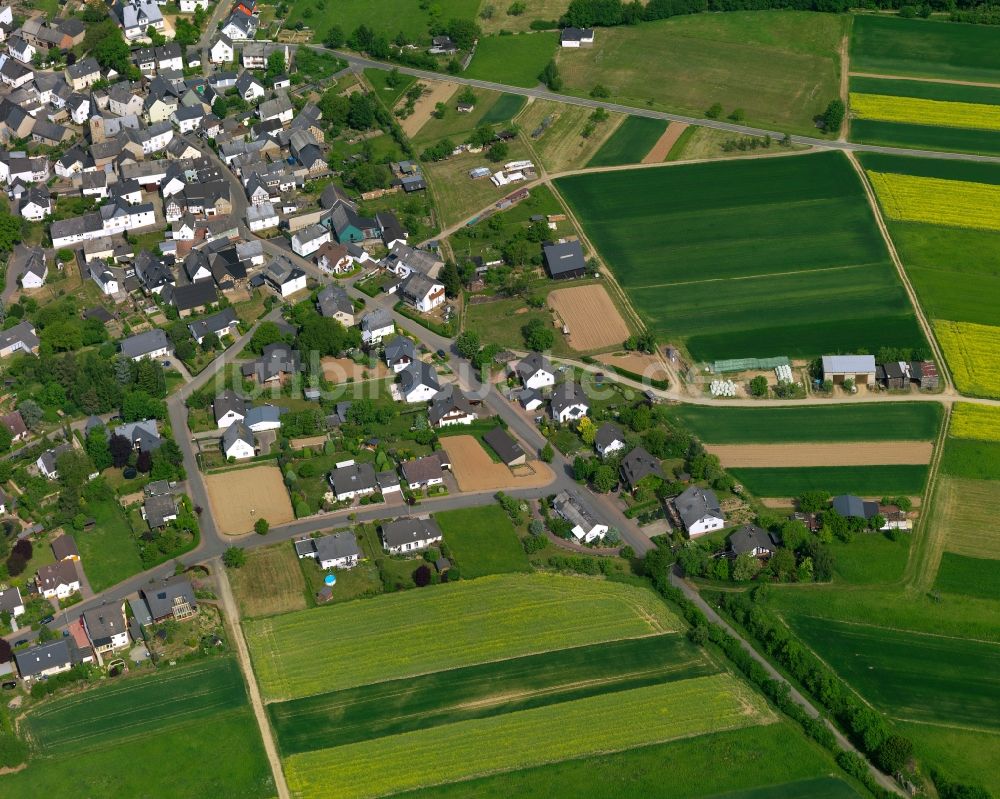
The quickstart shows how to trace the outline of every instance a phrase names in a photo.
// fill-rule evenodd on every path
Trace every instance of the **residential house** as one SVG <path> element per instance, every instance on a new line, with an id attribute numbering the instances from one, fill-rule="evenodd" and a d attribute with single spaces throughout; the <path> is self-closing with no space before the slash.
<path id="1" fill-rule="evenodd" d="M 236 421 L 227 428 L 222 437 L 222 450 L 227 459 L 241 460 L 255 457 L 257 451 L 253 432 L 241 421 Z"/>
<path id="2" fill-rule="evenodd" d="M 74 593 L 80 590 L 81 584 L 75 562 L 71 560 L 65 560 L 40 567 L 36 574 L 36 585 L 40 594 L 46 599 L 56 598 L 65 599 Z"/>
<path id="3" fill-rule="evenodd" d="M 393 318 L 389 311 L 382 308 L 378 308 L 363 315 L 360 323 L 362 342 L 369 347 L 377 345 L 387 336 L 392 334 L 395 328 Z M 0 349 L 0 355 L 4 354 Z"/>
<path id="4" fill-rule="evenodd" d="M 381 526 L 381 536 L 385 550 L 391 554 L 401 554 L 425 549 L 443 539 L 443 535 L 436 521 L 432 517 L 422 518 L 404 517 L 390 522 L 384 522 Z"/>
<path id="5" fill-rule="evenodd" d="M 344 244 L 351 243 L 358 243 L 379 237 L 378 225 L 376 219 L 361 216 L 357 213 L 356 206 L 351 202 L 339 197 L 334 200 L 323 224 L 328 225 L 338 243 Z"/>
<path id="6" fill-rule="evenodd" d="M 238 95 L 244 100 L 250 103 L 263 98 L 266 94 L 266 90 L 264 84 L 259 80 L 249 71 L 243 71 L 239 76 L 235 85 Z"/>
<path id="7" fill-rule="evenodd" d="M 294 234 L 291 241 L 292 251 L 302 257 L 306 257 L 318 251 L 322 245 L 330 241 L 330 231 L 321 225 L 316 224 L 301 229 Z"/>
<path id="8" fill-rule="evenodd" d="M 357 463 L 352 461 L 336 467 L 330 474 L 328 480 L 336 501 L 340 502 L 375 493 L 377 486 L 377 480 L 374 468 L 370 463 Z"/>
<path id="9" fill-rule="evenodd" d="M 318 267 L 325 272 L 335 274 L 342 274 L 350 271 L 355 265 L 346 246 L 328 240 L 317 250 L 315 260 Z"/>
<path id="10" fill-rule="evenodd" d="M 246 407 L 244 399 L 230 389 L 226 389 L 214 397 L 213 408 L 215 421 L 219 429 L 227 428 L 237 421 L 243 421 L 246 414 Z"/>
<path id="11" fill-rule="evenodd" d="M 84 611 L 82 615 L 83 624 L 92 646 L 99 656 L 105 653 L 112 652 L 128 646 L 130 642 L 124 612 L 124 604 L 114 604 Z"/>
<path id="12" fill-rule="evenodd" d="M 649 453 L 643 446 L 637 446 L 623 458 L 620 467 L 620 473 L 624 482 L 634 492 L 643 479 L 650 477 L 664 478 L 660 461 Z"/>
<path id="13" fill-rule="evenodd" d="M 274 99 L 263 102 L 258 107 L 258 113 L 261 120 L 265 121 L 273 119 L 277 119 L 284 125 L 290 123 L 294 116 L 294 108 L 289 98 L 283 95 L 280 95 Z"/>
<path id="14" fill-rule="evenodd" d="M 567 27 L 560 30 L 560 46 L 566 48 L 576 48 L 593 45 L 594 41 L 594 30 L 590 28 L 585 28 Z"/>
<path id="15" fill-rule="evenodd" d="M 542 245 L 545 264 L 550 277 L 554 279 L 569 279 L 583 276 L 586 272 L 587 266 L 582 247 L 578 240 Z"/>
<path id="16" fill-rule="evenodd" d="M 50 544 L 51 549 L 56 561 L 72 560 L 72 561 L 80 562 L 80 556 L 74 537 L 64 534 L 53 539 Z"/>
<path id="17" fill-rule="evenodd" d="M 153 622 L 157 623 L 169 619 L 184 621 L 191 618 L 197 612 L 197 603 L 193 587 L 188 579 L 178 575 L 167 579 L 158 588 L 148 589 L 142 589 L 140 593 L 148 608 Z"/>
<path id="18" fill-rule="evenodd" d="M 235 337 L 238 333 L 238 318 L 233 308 L 229 307 L 216 313 L 198 320 L 188 325 L 192 336 L 200 346 L 205 336 L 209 334 L 214 334 L 221 339 L 226 336 L 231 336 Z"/>
<path id="19" fill-rule="evenodd" d="M 147 29 L 151 27 L 161 33 L 164 27 L 164 20 L 159 8 L 154 0 L 115 0 L 112 10 L 123 30 L 126 39 L 130 40 L 145 37 Z"/>
<path id="20" fill-rule="evenodd" d="M 443 484 L 443 471 L 451 468 L 451 462 L 445 450 L 438 450 L 430 455 L 412 460 L 403 462 L 400 467 L 404 479 L 411 490 L 420 490 Z"/>
<path id="21" fill-rule="evenodd" d="M 18 587 L 12 587 L 0 590 L 0 613 L 7 612 L 13 619 L 25 613 L 25 607 Z"/>
<path id="22" fill-rule="evenodd" d="M 172 346 L 164 331 L 158 328 L 123 339 L 119 344 L 122 355 L 136 361 L 144 359 L 158 359 L 171 355 L 173 351 Z"/>
<path id="23" fill-rule="evenodd" d="M 673 500 L 673 506 L 679 518 L 685 529 L 692 538 L 712 531 L 722 529 L 725 525 L 725 518 L 723 514 L 717 497 L 712 489 L 693 485 L 688 488 Z"/>
<path id="24" fill-rule="evenodd" d="M 88 263 L 86 270 L 89 276 L 99 287 L 103 295 L 108 296 L 117 295 L 120 289 L 120 284 L 117 275 L 103 263 L 95 260 Z"/>
<path id="25" fill-rule="evenodd" d="M 317 295 L 317 304 L 320 314 L 325 317 L 335 319 L 346 327 L 351 327 L 354 323 L 354 306 L 350 298 L 342 287 L 331 284 L 324 287 Z"/>
<path id="26" fill-rule="evenodd" d="M 356 566 L 361 556 L 361 552 L 354 534 L 348 530 L 329 535 L 312 538 L 306 538 L 295 541 L 294 546 L 298 559 L 309 558 L 316 560 L 322 570 L 335 568 L 348 569 Z"/>
<path id="27" fill-rule="evenodd" d="M 427 402 L 440 390 L 440 386 L 435 369 L 427 363 L 420 361 L 415 361 L 400 373 L 400 387 L 402 398 L 408 403 Z"/>
<path id="28" fill-rule="evenodd" d="M 22 196 L 19 205 L 19 211 L 22 217 L 30 221 L 42 221 L 52 213 L 52 202 L 49 190 L 46 185 L 30 187 Z"/>
<path id="29" fill-rule="evenodd" d="M 154 419 L 147 419 L 122 424 L 114 428 L 115 435 L 125 438 L 132 443 L 134 449 L 139 452 L 153 452 L 161 446 L 162 440 L 159 434 L 158 421 Z"/>
<path id="30" fill-rule="evenodd" d="M 250 230 L 256 232 L 272 228 L 277 227 L 279 223 L 279 217 L 272 203 L 268 201 L 258 203 L 252 203 L 247 206 L 246 215 L 247 224 Z"/>
<path id="31" fill-rule="evenodd" d="M 268 59 L 274 52 L 279 52 L 284 56 L 286 68 L 290 68 L 292 60 L 293 50 L 286 44 L 253 41 L 244 45 L 241 54 L 242 65 L 247 69 L 266 69 L 268 65 Z"/>
<path id="32" fill-rule="evenodd" d="M 212 281 L 206 280 L 182 286 L 171 287 L 164 292 L 164 296 L 169 292 L 169 301 L 178 311 L 180 317 L 184 318 L 196 313 L 204 312 L 210 306 L 218 303 L 219 299 L 218 291 Z"/>
<path id="33" fill-rule="evenodd" d="M 399 285 L 398 292 L 404 301 L 423 313 L 428 313 L 445 302 L 445 286 L 418 272 L 412 272 Z"/>
<path id="34" fill-rule="evenodd" d="M 550 399 L 550 410 L 553 419 L 560 423 L 578 420 L 589 413 L 589 404 L 581 386 L 574 382 L 567 382 L 556 386 Z"/>
<path id="35" fill-rule="evenodd" d="M 456 425 L 469 425 L 479 417 L 475 406 L 480 403 L 474 403 L 455 385 L 448 385 L 443 388 L 432 398 L 428 413 L 428 417 L 432 427 L 441 428 Z"/>
<path id="36" fill-rule="evenodd" d="M 562 491 L 554 498 L 552 507 L 558 515 L 572 525 L 571 531 L 575 538 L 582 543 L 588 544 L 597 541 L 603 540 L 609 529 L 607 525 L 598 522 L 593 516 L 582 504 L 579 498 L 566 491 Z"/>
<path id="37" fill-rule="evenodd" d="M 28 431 L 20 412 L 16 410 L 9 413 L 0 415 L 0 423 L 8 429 L 12 437 L 12 442 L 18 442 L 28 438 Z"/>
<path id="38" fill-rule="evenodd" d="M 24 352 L 34 354 L 38 353 L 40 342 L 35 329 L 29 321 L 25 320 L 7 329 L 0 332 L 0 357 L 7 357 L 18 352 Z"/>
<path id="39" fill-rule="evenodd" d="M 428 250 L 413 247 L 398 241 L 393 243 L 388 254 L 383 261 L 383 266 L 388 270 L 401 278 L 405 278 L 415 272 L 420 273 L 431 279 L 436 279 L 444 263 L 442 259 L 435 253 Z"/>
<path id="40" fill-rule="evenodd" d="M 224 33 L 219 33 L 212 43 L 209 50 L 211 63 L 218 64 L 231 63 L 234 59 L 234 49 L 232 40 Z"/>
<path id="41" fill-rule="evenodd" d="M 68 451 L 73 448 L 70 444 L 65 443 L 45 451 L 36 459 L 36 466 L 41 474 L 49 480 L 54 480 L 58 478 L 57 458 L 63 453 Z"/>
<path id="42" fill-rule="evenodd" d="M 427 52 L 433 55 L 452 55 L 458 51 L 458 47 L 450 37 L 446 35 L 440 35 L 432 37 L 432 45 Z"/>
<path id="43" fill-rule="evenodd" d="M 828 355 L 822 357 L 822 369 L 824 381 L 829 380 L 835 385 L 841 385 L 847 380 L 852 380 L 857 385 L 863 385 L 870 386 L 875 384 L 876 376 L 876 366 L 875 357 L 871 355 Z"/>
<path id="44" fill-rule="evenodd" d="M 264 347 L 261 357 L 254 362 L 244 365 L 241 370 L 244 377 L 253 378 L 260 385 L 276 381 L 285 382 L 293 375 L 302 370 L 299 352 L 278 341 Z"/>
<path id="45" fill-rule="evenodd" d="M 555 382 L 555 372 L 547 358 L 538 353 L 531 353 L 517 364 L 515 371 L 525 387 L 529 389 L 538 390 L 553 386 Z"/>
<path id="46" fill-rule="evenodd" d="M 22 679 L 27 683 L 34 679 L 42 679 L 67 671 L 72 668 L 73 662 L 69 642 L 65 637 L 48 643 L 34 646 L 15 652 L 14 656 L 17 667 Z"/>
<path id="47" fill-rule="evenodd" d="M 618 425 L 610 422 L 605 422 L 598 428 L 595 438 L 595 447 L 598 453 L 602 458 L 606 458 L 616 452 L 623 451 L 626 445 L 624 434 Z"/>
<path id="48" fill-rule="evenodd" d="M 394 373 L 398 373 L 409 367 L 418 358 L 415 346 L 412 340 L 402 335 L 397 335 L 385 345 L 384 354 L 387 366 L 391 368 Z"/>
<path id="49" fill-rule="evenodd" d="M 851 495 L 840 495 L 832 498 L 831 505 L 834 511 L 841 516 L 847 518 L 857 518 L 868 520 L 878 514 L 880 505 L 876 502 L 863 500 L 859 497 Z"/>
<path id="50" fill-rule="evenodd" d="M 19 273 L 19 278 L 22 288 L 30 290 L 40 288 L 44 285 L 48 275 L 48 269 L 43 249 L 17 244 L 12 253 L 9 266 L 11 273 Z"/>
<path id="51" fill-rule="evenodd" d="M 526 464 L 527 458 L 526 454 L 520 445 L 503 427 L 499 425 L 482 436 L 484 441 L 498 456 L 503 463 L 509 467 Z"/>
<path id="52" fill-rule="evenodd" d="M 275 430 L 281 427 L 280 416 L 286 409 L 270 404 L 256 406 L 247 409 L 244 421 L 251 431 L 256 433 L 271 430 Z"/>
<path id="53" fill-rule="evenodd" d="M 258 21 L 256 17 L 250 16 L 240 13 L 234 12 L 226 20 L 221 29 L 221 33 L 233 41 L 244 41 L 254 39 L 258 25 Z"/>
<path id="54" fill-rule="evenodd" d="M 169 487 L 165 490 L 151 489 L 152 485 L 146 487 L 145 495 L 141 513 L 143 518 L 152 530 L 163 528 L 169 522 L 178 519 L 178 507 L 176 497 L 169 491 Z"/>
<path id="55" fill-rule="evenodd" d="M 78 92 L 88 88 L 101 79 L 100 65 L 94 58 L 88 57 L 80 60 L 66 67 L 65 72 L 66 81 L 73 90 Z"/>
<path id="56" fill-rule="evenodd" d="M 770 558 L 780 545 L 780 540 L 776 535 L 753 524 L 745 524 L 731 535 L 727 543 L 728 550 L 732 557 L 737 557 L 741 555 L 748 555 L 758 558 Z"/>
<path id="57" fill-rule="evenodd" d="M 307 285 L 307 277 L 304 271 L 295 266 L 289 259 L 283 256 L 278 256 L 271 261 L 263 274 L 264 279 L 280 296 L 284 298 L 306 289 Z"/>

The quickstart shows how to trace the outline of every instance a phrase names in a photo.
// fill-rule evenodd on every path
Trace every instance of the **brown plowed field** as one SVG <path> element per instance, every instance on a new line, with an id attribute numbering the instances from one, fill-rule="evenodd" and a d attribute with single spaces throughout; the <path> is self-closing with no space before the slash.
<path id="1" fill-rule="evenodd" d="M 705 446 L 707 451 L 718 456 L 723 467 L 788 467 L 925 464 L 930 462 L 932 451 L 931 442 L 894 441 L 884 441 L 876 443 L 823 443 L 720 445 Z"/>
<path id="2" fill-rule="evenodd" d="M 666 380 L 669 376 L 661 360 L 656 356 L 643 353 L 633 352 L 624 354 L 610 354 L 597 356 L 597 360 L 607 365 L 615 366 L 645 377 L 656 380 Z"/>
<path id="3" fill-rule="evenodd" d="M 643 159 L 641 163 L 646 164 L 657 163 L 661 163 L 665 161 L 671 149 L 683 132 L 688 127 L 685 123 L 675 122 L 670 122 L 666 130 Z"/>
<path id="4" fill-rule="evenodd" d="M 284 485 L 280 469 L 274 466 L 258 466 L 204 477 L 214 518 L 221 533 L 229 535 L 239 535 L 251 532 L 257 519 L 265 517 L 272 526 L 284 524 L 293 520 L 294 516 L 289 497 Z"/>
<path id="5" fill-rule="evenodd" d="M 546 464 L 536 460 L 530 461 L 527 466 L 515 467 L 519 473 L 516 474 L 504 464 L 494 462 L 475 437 L 468 435 L 445 436 L 440 439 L 442 446 L 451 458 L 453 472 L 460 489 L 464 492 L 503 489 L 531 488 L 545 486 L 554 480 L 554 474 Z"/>
<path id="6" fill-rule="evenodd" d="M 601 284 L 553 290 L 548 296 L 548 303 L 570 331 L 568 340 L 569 346 L 578 351 L 586 351 L 621 345 L 630 335 L 630 330 Z"/>
<path id="7" fill-rule="evenodd" d="M 429 89 L 415 102 L 413 114 L 399 122 L 405 134 L 409 137 L 415 136 L 431 117 L 432 113 L 439 102 L 446 103 L 459 87 L 456 83 L 437 81 L 423 81 L 424 85 Z"/>

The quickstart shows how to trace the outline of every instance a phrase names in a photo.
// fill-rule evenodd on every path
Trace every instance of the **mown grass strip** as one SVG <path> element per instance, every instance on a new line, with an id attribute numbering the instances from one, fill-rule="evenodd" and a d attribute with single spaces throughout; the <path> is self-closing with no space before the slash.
<path id="1" fill-rule="evenodd" d="M 541 708 L 470 721 L 290 757 L 284 762 L 290 789 L 297 798 L 328 797 L 335 799 L 363 799 L 497 772 L 525 768 L 606 751 L 620 751 L 645 744 L 774 721 L 774 717 L 762 699 L 726 673 L 607 694 Z"/>
<path id="2" fill-rule="evenodd" d="M 711 674 L 719 671 L 683 636 L 671 634 L 581 647 L 386 682 L 269 705 L 268 710 L 283 756 L 348 744 L 478 718 L 484 718 L 584 698 L 588 696 Z"/>
<path id="3" fill-rule="evenodd" d="M 646 636 L 679 629 L 680 622 L 661 600 L 648 589 L 601 580 L 553 574 L 503 574 L 249 621 L 244 626 L 262 692 L 269 699 L 289 699 L 409 676 L 599 642 Z"/>

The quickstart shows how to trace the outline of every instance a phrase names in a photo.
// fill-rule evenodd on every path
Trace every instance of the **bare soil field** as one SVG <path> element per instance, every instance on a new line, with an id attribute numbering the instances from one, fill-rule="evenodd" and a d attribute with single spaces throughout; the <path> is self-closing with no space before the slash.
<path id="1" fill-rule="evenodd" d="M 348 358 L 322 357 L 321 362 L 324 378 L 332 383 L 342 383 L 348 380 L 358 381 L 383 378 L 389 375 L 390 371 L 386 365 L 380 361 L 372 368 L 366 365 L 359 364 Z"/>
<path id="2" fill-rule="evenodd" d="M 287 523 L 294 518 L 293 510 L 283 482 L 281 471 L 275 466 L 259 466 L 224 473 L 204 476 L 214 517 L 221 533 L 228 535 L 241 535 L 252 531 L 257 518 L 265 518 L 273 526 Z"/>
<path id="3" fill-rule="evenodd" d="M 309 447 L 317 447 L 322 448 L 327 440 L 327 435 L 318 435 L 299 438 L 290 439 L 290 445 L 292 449 L 299 450 Z"/>
<path id="4" fill-rule="evenodd" d="M 620 346 L 632 333 L 602 284 L 554 290 L 548 294 L 548 304 L 569 328 L 568 343 L 576 351 L 588 351 L 613 346 Z"/>
<path id="5" fill-rule="evenodd" d="M 723 467 L 791 467 L 892 465 L 925 464 L 930 462 L 932 451 L 932 442 L 887 441 L 867 444 L 850 442 L 836 443 L 765 444 L 741 445 L 706 445 L 706 451 L 719 457 Z"/>
<path id="6" fill-rule="evenodd" d="M 657 163 L 661 163 L 665 161 L 671 149 L 688 126 L 684 123 L 676 122 L 671 122 L 659 139 L 643 159 L 641 163 L 646 164 Z"/>
<path id="7" fill-rule="evenodd" d="M 399 121 L 405 134 L 409 137 L 415 136 L 429 119 L 438 102 L 447 103 L 459 86 L 455 83 L 440 81 L 427 81 L 422 83 L 429 89 L 414 104 L 414 112 L 408 117 Z"/>
<path id="8" fill-rule="evenodd" d="M 657 356 L 635 352 L 620 354 L 606 354 L 598 356 L 598 360 L 607 365 L 618 367 L 637 374 L 656 380 L 663 380 L 668 378 L 669 376 L 662 362 Z"/>
<path id="9" fill-rule="evenodd" d="M 239 604 L 242 616 L 253 617 L 270 615 L 304 609 L 308 606 L 305 597 L 305 582 L 294 550 L 290 542 L 284 542 L 278 545 L 248 552 L 246 564 L 239 569 L 231 570 L 229 576 L 235 597 Z"/>
<path id="10" fill-rule="evenodd" d="M 530 488 L 548 485 L 554 478 L 554 474 L 546 464 L 536 460 L 529 461 L 526 466 L 517 467 L 517 475 L 503 463 L 494 463 L 475 436 L 448 436 L 441 438 L 441 444 L 452 460 L 452 468 L 460 489 L 467 492 L 484 490 Z"/>

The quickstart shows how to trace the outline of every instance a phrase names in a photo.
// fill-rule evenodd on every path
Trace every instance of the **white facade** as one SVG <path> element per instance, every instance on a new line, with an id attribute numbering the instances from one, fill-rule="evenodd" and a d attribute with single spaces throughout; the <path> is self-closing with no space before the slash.
<path id="1" fill-rule="evenodd" d="M 589 408 L 585 403 L 575 403 L 562 408 L 558 412 L 553 410 L 553 418 L 560 423 L 565 423 L 569 421 L 577 420 L 587 415 Z"/>
<path id="2" fill-rule="evenodd" d="M 693 537 L 711 532 L 717 530 L 723 529 L 725 523 L 723 519 L 712 515 L 706 515 L 686 527 L 690 537 Z"/>
<path id="3" fill-rule="evenodd" d="M 60 599 L 66 599 L 74 593 L 79 591 L 81 586 L 79 580 L 75 580 L 69 583 L 60 583 L 54 587 L 43 589 L 42 596 L 47 599 L 55 598 Z"/>
<path id="4" fill-rule="evenodd" d="M 179 6 L 182 13 L 194 13 L 198 7 L 207 10 L 209 4 L 208 0 L 180 0 Z"/>
<path id="5" fill-rule="evenodd" d="M 305 235 L 297 234 L 292 237 L 292 250 L 297 254 L 303 257 L 307 257 L 320 249 L 323 244 L 330 241 L 330 233 L 327 229 L 322 235 L 312 231 Z"/>
<path id="6" fill-rule="evenodd" d="M 411 387 L 408 392 L 403 394 L 404 400 L 409 404 L 429 401 L 441 389 L 420 383 Z"/>
<path id="7" fill-rule="evenodd" d="M 48 271 L 47 264 L 42 275 L 39 275 L 33 272 L 25 272 L 20 279 L 21 284 L 24 289 L 36 289 L 44 286 Z"/>
<path id="8" fill-rule="evenodd" d="M 234 49 L 222 39 L 218 39 L 211 47 L 210 52 L 210 61 L 215 64 L 232 63 L 234 56 Z"/>
<path id="9" fill-rule="evenodd" d="M 293 277 L 280 285 L 280 294 L 283 298 L 291 295 L 299 291 L 307 289 L 307 275 L 303 274 Z"/>
<path id="10" fill-rule="evenodd" d="M 217 425 L 218 429 L 225 429 L 229 427 L 234 423 L 244 420 L 244 416 L 231 409 L 219 418 Z"/>
<path id="11" fill-rule="evenodd" d="M 394 325 L 391 321 L 388 325 L 370 330 L 362 330 L 362 340 L 367 345 L 376 345 L 382 342 L 385 337 L 393 334 L 395 329 Z"/>
<path id="12" fill-rule="evenodd" d="M 233 458 L 237 460 L 252 458 L 255 456 L 254 446 L 241 439 L 236 439 L 225 451 L 226 458 Z"/>
<path id="13" fill-rule="evenodd" d="M 30 201 L 21 209 L 21 216 L 30 221 L 41 221 L 51 214 L 51 209 L 49 205 L 44 205 Z"/>
<path id="14" fill-rule="evenodd" d="M 275 227 L 279 225 L 279 218 L 273 206 L 270 202 L 265 202 L 258 204 L 256 203 L 249 208 L 247 212 L 247 220 L 249 229 L 255 232 Z"/>
<path id="15" fill-rule="evenodd" d="M 543 369 L 539 369 L 523 381 L 525 387 L 530 389 L 539 390 L 546 387 L 552 387 L 555 383 L 555 374 L 547 371 Z"/>

